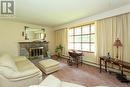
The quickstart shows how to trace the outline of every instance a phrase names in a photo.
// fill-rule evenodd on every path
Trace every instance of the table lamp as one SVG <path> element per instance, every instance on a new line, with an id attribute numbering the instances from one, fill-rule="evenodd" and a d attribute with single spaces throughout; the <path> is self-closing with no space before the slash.
<path id="1" fill-rule="evenodd" d="M 117 53 L 116 57 L 118 60 L 118 48 L 122 46 L 122 44 L 120 40 L 118 39 L 120 38 L 117 38 L 114 43 L 114 44 L 112 45 L 117 47 Z"/>

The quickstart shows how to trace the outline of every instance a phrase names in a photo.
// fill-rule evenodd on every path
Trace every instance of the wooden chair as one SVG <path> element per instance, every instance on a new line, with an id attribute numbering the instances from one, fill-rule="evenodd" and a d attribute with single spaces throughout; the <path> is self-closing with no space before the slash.
<path id="1" fill-rule="evenodd" d="M 69 54 L 68 64 L 71 65 L 76 64 L 78 68 L 78 66 L 80 62 L 82 66 L 83 61 L 82 60 L 82 55 L 84 55 L 80 52 L 81 53 L 77 52 L 68 52 Z"/>

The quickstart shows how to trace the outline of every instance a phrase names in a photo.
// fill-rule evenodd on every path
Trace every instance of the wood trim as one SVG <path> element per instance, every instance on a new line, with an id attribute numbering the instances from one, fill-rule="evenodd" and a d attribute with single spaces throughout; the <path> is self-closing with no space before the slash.
<path id="1" fill-rule="evenodd" d="M 78 27 L 81 27 L 93 24 L 95 24 L 95 22 L 90 23 L 86 24 L 85 24 L 72 27 L 68 28 L 70 29 Z"/>
<path id="2" fill-rule="evenodd" d="M 73 29 L 73 35 L 70 35 L 68 36 L 73 37 L 73 41 L 72 42 L 68 42 L 68 43 L 72 43 L 73 45 L 73 49 L 75 49 L 75 45 L 76 43 L 80 43 L 81 44 L 80 48 L 81 46 L 81 52 L 83 47 L 82 46 L 83 43 L 85 43 L 89 44 L 89 51 L 86 51 L 84 52 L 95 53 L 91 51 L 91 44 L 94 44 L 96 42 L 91 42 L 91 35 L 95 35 L 95 33 L 91 33 L 91 28 L 93 27 L 90 27 L 96 23 L 90 23 L 92 24 L 87 24 L 88 28 L 89 26 L 89 33 L 87 34 L 82 34 L 83 32 L 82 31 L 83 27 L 82 29 L 83 26 L 80 26 L 81 32 L 82 33 L 79 35 L 75 35 L 75 28 L 78 28 L 76 27 L 70 28 Z M 86 35 L 87 36 L 89 36 L 89 41 L 88 42 L 84 42 L 82 41 L 82 37 Z M 80 36 L 81 38 L 81 42 L 75 42 L 75 38 L 76 36 Z M 85 26 L 87 25 L 84 25 L 84 27 Z"/>

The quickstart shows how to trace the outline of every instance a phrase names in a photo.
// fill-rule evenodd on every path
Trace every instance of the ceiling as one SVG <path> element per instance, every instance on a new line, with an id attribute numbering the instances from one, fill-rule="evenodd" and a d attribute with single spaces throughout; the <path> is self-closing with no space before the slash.
<path id="1" fill-rule="evenodd" d="M 50 26 L 52 27 L 57 26 L 74 21 L 82 18 L 91 16 L 102 12 L 117 8 L 130 3 L 130 0 L 15 0 L 15 6 L 16 4 L 15 11 L 16 9 L 16 14 L 15 18 L 10 19 L 10 20 L 19 21 L 30 23 L 41 25 L 43 26 L 44 25 Z"/>

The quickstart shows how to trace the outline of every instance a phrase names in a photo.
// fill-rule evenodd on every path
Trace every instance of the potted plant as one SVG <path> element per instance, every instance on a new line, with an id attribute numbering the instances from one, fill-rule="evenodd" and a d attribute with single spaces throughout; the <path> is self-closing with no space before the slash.
<path id="1" fill-rule="evenodd" d="M 55 50 L 57 57 L 60 58 L 62 54 L 63 48 L 63 46 L 61 44 L 57 46 Z"/>

